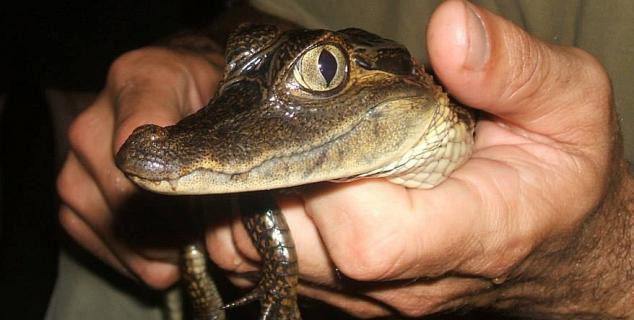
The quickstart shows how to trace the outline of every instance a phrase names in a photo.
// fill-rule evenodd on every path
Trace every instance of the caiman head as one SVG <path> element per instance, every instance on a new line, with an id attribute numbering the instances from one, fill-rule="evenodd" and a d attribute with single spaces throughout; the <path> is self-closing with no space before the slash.
<path id="1" fill-rule="evenodd" d="M 448 105 L 448 99 L 415 62 L 403 46 L 359 29 L 347 29 L 338 31 L 318 30 L 295 30 L 280 32 L 275 26 L 240 26 L 227 43 L 225 75 L 215 97 L 203 108 L 172 126 L 164 127 L 148 125 L 137 128 L 120 149 L 116 157 L 117 166 L 141 187 L 161 193 L 187 194 L 229 193 L 287 187 L 321 181 L 342 179 L 390 169 L 416 146 L 420 146 L 440 107 Z"/>

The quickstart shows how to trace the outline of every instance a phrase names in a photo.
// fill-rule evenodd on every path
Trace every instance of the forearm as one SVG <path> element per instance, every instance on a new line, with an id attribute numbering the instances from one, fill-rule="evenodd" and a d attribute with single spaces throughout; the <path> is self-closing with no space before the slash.
<path id="1" fill-rule="evenodd" d="M 634 319 L 632 307 L 634 303 L 634 218 L 634 180 L 625 163 L 620 162 L 612 177 L 611 185 L 604 200 L 594 213 L 585 221 L 582 227 L 569 237 L 571 241 L 565 242 L 556 250 L 551 246 L 528 258 L 517 271 L 522 274 L 496 290 L 497 307 L 519 315 L 531 318 L 564 319 Z"/>

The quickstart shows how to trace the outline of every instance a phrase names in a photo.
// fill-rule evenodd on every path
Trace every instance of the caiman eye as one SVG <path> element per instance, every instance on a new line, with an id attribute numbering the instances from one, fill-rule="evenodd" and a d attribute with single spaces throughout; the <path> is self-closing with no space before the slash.
<path id="1" fill-rule="evenodd" d="M 304 53 L 299 59 L 294 68 L 293 73 L 295 79 L 303 88 L 313 91 L 327 91 L 338 87 L 344 81 L 347 70 L 347 60 L 342 52 L 338 47 L 331 45 L 323 45 L 311 49 Z"/>

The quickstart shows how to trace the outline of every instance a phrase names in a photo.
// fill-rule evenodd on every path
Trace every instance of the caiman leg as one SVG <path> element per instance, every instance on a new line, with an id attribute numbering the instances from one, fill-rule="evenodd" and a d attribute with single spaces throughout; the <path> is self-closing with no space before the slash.
<path id="1" fill-rule="evenodd" d="M 207 270 L 207 256 L 203 246 L 200 244 L 192 244 L 184 247 L 181 253 L 181 266 L 182 280 L 186 287 L 186 291 L 191 301 L 194 313 L 195 320 L 225 320 L 225 313 L 222 307 L 223 303 L 216 286 L 213 280 L 210 276 Z"/>
<path id="2" fill-rule="evenodd" d="M 297 300 L 298 266 L 294 243 L 287 224 L 271 192 L 253 192 L 240 195 L 239 205 L 243 221 L 250 236 L 262 259 L 261 268 L 261 278 L 256 288 L 244 297 L 224 307 L 227 308 L 242 305 L 258 299 L 261 303 L 260 320 L 301 320 Z"/>

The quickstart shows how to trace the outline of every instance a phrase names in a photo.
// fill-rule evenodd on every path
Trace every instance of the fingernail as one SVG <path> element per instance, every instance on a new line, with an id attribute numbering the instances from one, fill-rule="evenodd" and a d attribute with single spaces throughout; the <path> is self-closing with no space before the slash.
<path id="1" fill-rule="evenodd" d="M 490 50 L 489 40 L 483 21 L 475 7 L 471 3 L 465 3 L 466 9 L 466 24 L 468 40 L 468 46 L 464 64 L 464 68 L 468 69 L 477 70 L 481 69 L 486 63 L 488 61 Z"/>

